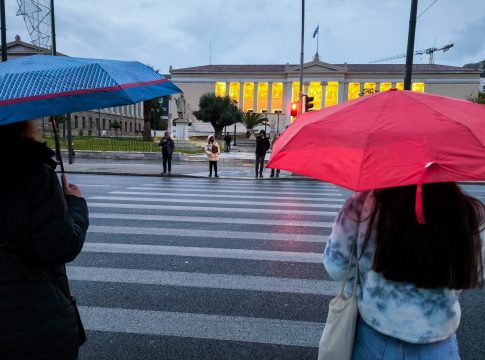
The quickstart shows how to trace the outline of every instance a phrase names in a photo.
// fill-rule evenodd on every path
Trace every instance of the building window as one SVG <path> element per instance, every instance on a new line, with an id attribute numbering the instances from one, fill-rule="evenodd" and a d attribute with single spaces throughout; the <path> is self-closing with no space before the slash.
<path id="1" fill-rule="evenodd" d="M 93 118 L 91 117 L 89 117 L 89 130 L 92 130 L 93 126 Z"/>
<path id="2" fill-rule="evenodd" d="M 376 91 L 376 83 L 372 82 L 367 82 L 365 83 L 364 84 L 363 95 L 366 96 L 364 95 L 374 94 Z"/>
<path id="3" fill-rule="evenodd" d="M 299 82 L 292 82 L 292 102 L 298 102 L 299 100 Z"/>
<path id="4" fill-rule="evenodd" d="M 425 86 L 423 82 L 414 82 L 416 83 L 412 83 L 412 91 L 418 92 L 422 92 L 423 93 L 425 89 Z"/>
<path id="5" fill-rule="evenodd" d="M 314 97 L 313 103 L 314 105 L 315 106 L 311 109 L 314 110 L 321 109 L 322 107 L 322 86 L 321 82 L 310 82 L 309 86 L 308 87 L 308 96 L 313 97 Z"/>
<path id="6" fill-rule="evenodd" d="M 325 107 L 332 106 L 338 104 L 338 94 L 339 86 L 338 82 L 334 81 L 329 81 L 327 84 L 326 88 L 325 101 Z"/>
<path id="7" fill-rule="evenodd" d="M 128 124 L 129 123 L 125 121 L 125 132 L 127 132 Z"/>
<path id="8" fill-rule="evenodd" d="M 396 89 L 399 90 L 404 90 L 404 83 L 402 82 L 397 82 L 396 85 Z"/>
<path id="9" fill-rule="evenodd" d="M 82 116 L 82 129 L 85 129 L 86 127 L 86 121 L 85 116 Z"/>
<path id="10" fill-rule="evenodd" d="M 382 82 L 381 84 L 380 82 L 379 90 L 380 92 L 384 92 L 389 90 L 392 89 L 392 83 L 390 82 Z"/>
<path id="11" fill-rule="evenodd" d="M 98 118 L 96 118 L 96 130 L 100 130 L 100 119 Z"/>
<path id="12" fill-rule="evenodd" d="M 352 100 L 360 97 L 360 83 L 355 82 L 351 82 L 348 86 L 348 100 Z"/>
<path id="13" fill-rule="evenodd" d="M 74 128 L 77 129 L 78 127 L 78 116 L 75 115 L 74 118 Z"/>
<path id="14" fill-rule="evenodd" d="M 103 118 L 102 121 L 102 130 L 106 130 L 106 119 Z"/>
<path id="15" fill-rule="evenodd" d="M 250 82 L 246 82 L 248 83 L 244 83 L 243 96 L 243 109 L 245 112 L 250 111 L 254 111 L 254 83 Z"/>
<path id="16" fill-rule="evenodd" d="M 231 100 L 234 100 L 238 102 L 239 104 L 240 100 L 240 83 L 238 82 L 230 82 L 229 95 Z"/>
<path id="17" fill-rule="evenodd" d="M 279 82 L 275 83 L 273 83 L 272 88 L 272 98 L 271 96 L 272 102 L 272 110 L 273 112 L 278 111 L 282 111 L 283 109 L 283 83 Z"/>
<path id="18" fill-rule="evenodd" d="M 226 93 L 226 83 L 224 82 L 216 82 L 215 87 L 215 95 L 219 97 L 225 97 Z"/>
<path id="19" fill-rule="evenodd" d="M 130 131 L 131 133 L 133 130 L 133 124 L 134 123 L 130 122 L 130 127 L 129 125 Z"/>
<path id="20" fill-rule="evenodd" d="M 268 96 L 268 87 L 269 87 L 267 82 L 260 82 L 262 83 L 258 83 L 258 101 L 257 99 L 258 112 L 263 112 L 263 110 L 268 110 L 268 103 L 269 105 Z"/>

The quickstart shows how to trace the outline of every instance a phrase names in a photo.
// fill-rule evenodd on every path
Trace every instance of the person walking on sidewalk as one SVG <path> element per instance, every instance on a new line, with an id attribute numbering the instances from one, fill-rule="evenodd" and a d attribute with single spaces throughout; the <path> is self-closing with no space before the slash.
<path id="1" fill-rule="evenodd" d="M 67 177 L 62 175 L 62 187 L 55 172 L 56 162 L 53 158 L 54 152 L 43 143 L 38 141 L 34 122 L 23 122 L 0 126 L 0 158 L 4 169 L 0 181 L 0 359 L 78 359 L 79 346 L 85 341 L 85 334 L 74 299 L 70 294 L 65 264 L 74 260 L 83 247 L 89 223 L 88 208 L 79 187 L 68 182 Z"/>
<path id="2" fill-rule="evenodd" d="M 230 152 L 231 143 L 232 139 L 231 135 L 228 133 L 227 132 L 224 138 L 225 144 L 225 152 Z"/>
<path id="3" fill-rule="evenodd" d="M 275 173 L 276 173 L 276 177 L 279 177 L 280 171 L 280 169 L 273 169 L 272 167 L 270 176 L 271 178 L 275 177 Z M 279 132 L 275 133 L 273 139 L 271 143 L 271 148 L 273 149 L 275 143 L 278 138 L 279 138 L 280 134 L 281 133 L 277 133 Z"/>
<path id="4" fill-rule="evenodd" d="M 161 175 L 167 175 L 167 167 L 168 169 L 168 176 L 171 176 L 171 167 L 172 157 L 175 147 L 174 141 L 171 139 L 170 134 L 169 132 L 165 132 L 159 143 L 160 148 L 161 147 L 163 167 L 163 171 Z"/>
<path id="5" fill-rule="evenodd" d="M 458 346 L 455 333 L 460 323 L 460 313 L 459 294 L 462 289 L 470 289 L 483 284 L 483 231 L 485 223 L 485 207 L 480 201 L 464 193 L 458 184 L 453 182 L 426 184 L 422 186 L 426 224 L 419 224 L 416 218 L 416 185 L 389 188 L 357 193 L 346 202 L 337 217 L 325 248 L 323 262 L 330 277 L 335 280 L 343 280 L 347 270 L 349 275 L 345 293 L 347 299 L 351 297 L 355 277 L 358 273 L 357 300 L 359 312 L 352 359 L 446 359 L 459 360 Z M 347 269 L 350 257 L 355 259 Z"/>
<path id="6" fill-rule="evenodd" d="M 263 171 L 266 152 L 268 151 L 271 146 L 269 140 L 266 136 L 266 132 L 263 130 L 261 130 L 256 140 L 256 148 L 255 153 L 256 157 L 255 170 L 255 177 L 258 178 L 258 173 L 261 178 L 263 177 Z"/>
<path id="7" fill-rule="evenodd" d="M 211 135 L 209 136 L 208 137 L 208 142 L 205 148 L 205 151 L 208 157 L 209 161 L 209 177 L 212 177 L 212 171 L 214 168 L 214 173 L 216 178 L 218 178 L 219 177 L 217 171 L 217 163 L 219 159 L 220 152 L 220 148 L 218 143 L 215 141 L 215 137 Z"/>

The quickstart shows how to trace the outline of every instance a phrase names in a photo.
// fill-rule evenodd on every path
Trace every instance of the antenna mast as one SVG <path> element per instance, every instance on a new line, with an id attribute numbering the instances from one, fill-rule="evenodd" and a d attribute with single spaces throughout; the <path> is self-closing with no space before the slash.
<path id="1" fill-rule="evenodd" d="M 51 14 L 51 5 L 50 0 L 17 0 L 18 6 L 17 16 L 22 16 L 30 36 L 32 44 L 40 48 L 49 49 L 52 47 L 52 37 Z"/>

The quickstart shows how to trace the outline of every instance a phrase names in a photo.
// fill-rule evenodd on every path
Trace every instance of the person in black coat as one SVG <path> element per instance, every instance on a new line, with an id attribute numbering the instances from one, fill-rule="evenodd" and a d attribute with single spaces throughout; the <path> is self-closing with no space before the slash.
<path id="1" fill-rule="evenodd" d="M 232 139 L 231 135 L 228 133 L 227 132 L 224 138 L 225 146 L 225 152 L 230 152 L 231 143 Z"/>
<path id="2" fill-rule="evenodd" d="M 259 177 L 263 177 L 263 172 L 265 157 L 266 153 L 271 146 L 269 140 L 266 136 L 266 132 L 263 130 L 261 130 L 256 140 L 256 148 L 255 152 L 256 156 L 255 171 L 255 177 L 258 178 L 259 173 Z"/>
<path id="3" fill-rule="evenodd" d="M 54 170 L 56 163 L 52 158 L 54 151 L 34 139 L 33 123 L 25 122 L 0 126 L 0 156 L 2 167 L 0 179 L 0 274 L 0 359 L 77 359 L 80 344 L 84 330 L 69 294 L 69 286 L 66 274 L 65 264 L 75 259 L 82 249 L 88 226 L 88 208 L 78 186 L 69 184 L 66 177 L 62 177 L 63 189 Z"/>
<path id="4" fill-rule="evenodd" d="M 174 142 L 171 138 L 169 132 L 165 132 L 159 143 L 159 145 L 161 148 L 162 153 L 163 171 L 160 175 L 167 175 L 167 163 L 168 165 L 168 176 L 172 175 L 171 174 L 171 165 L 172 157 L 174 150 L 175 146 Z"/>

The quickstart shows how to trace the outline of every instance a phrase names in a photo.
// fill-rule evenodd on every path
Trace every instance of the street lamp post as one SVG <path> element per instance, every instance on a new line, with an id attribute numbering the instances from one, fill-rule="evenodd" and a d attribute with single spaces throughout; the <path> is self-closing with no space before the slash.
<path id="1" fill-rule="evenodd" d="M 268 119 L 267 114 L 267 110 L 262 110 L 262 112 L 265 118 L 264 123 L 264 130 L 266 134 L 267 132 L 267 125 Z"/>
<path id="2" fill-rule="evenodd" d="M 233 146 L 237 146 L 236 133 L 236 128 L 237 120 L 235 116 L 234 127 L 234 139 Z M 234 110 L 237 111 L 237 106 L 238 102 L 235 100 L 233 100 L 232 105 L 233 103 Z"/>
<path id="3" fill-rule="evenodd" d="M 282 111 L 280 110 L 275 110 L 275 112 L 277 115 L 277 123 L 276 132 L 279 133 L 279 117 Z"/>

